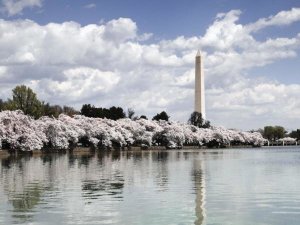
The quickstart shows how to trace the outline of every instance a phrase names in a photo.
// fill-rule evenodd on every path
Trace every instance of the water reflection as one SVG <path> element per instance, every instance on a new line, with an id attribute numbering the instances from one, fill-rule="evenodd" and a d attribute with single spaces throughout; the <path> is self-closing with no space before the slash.
<path id="1" fill-rule="evenodd" d="M 204 183 L 205 185 L 204 174 L 202 169 L 202 165 L 203 163 L 199 160 L 194 160 L 193 163 L 193 167 L 192 180 L 194 181 L 195 187 L 195 191 L 196 195 L 195 204 L 196 202 L 195 211 L 196 219 L 194 223 L 196 225 L 202 225 L 204 220 L 204 213 L 205 193 L 205 188 Z"/>
<path id="2" fill-rule="evenodd" d="M 186 150 L 176 151 L 107 152 L 87 154 L 54 154 L 35 156 L 12 156 L 0 159 L 0 224 L 37 224 L 41 225 L 54 224 L 60 225 L 69 224 L 110 224 L 121 225 L 125 224 L 136 225 L 144 224 L 149 225 L 193 224 L 198 225 L 211 224 L 234 225 L 269 224 L 276 225 L 285 224 L 294 225 L 299 224 L 300 216 L 300 150 L 275 149 L 276 151 L 269 150 L 232 150 L 190 151 Z"/>
<path id="3" fill-rule="evenodd" d="M 38 183 L 33 183 L 27 185 L 22 193 L 14 192 L 10 192 L 8 193 L 10 201 L 13 207 L 13 211 L 12 216 L 17 219 L 21 222 L 27 222 L 32 221 L 32 220 L 34 209 L 40 202 L 41 201 L 41 197 L 44 191 L 44 188 Z"/>
<path id="4" fill-rule="evenodd" d="M 168 161 L 169 154 L 166 152 L 164 152 L 156 151 L 151 153 L 151 157 L 154 164 L 155 162 L 156 167 L 154 171 L 155 183 L 158 187 L 157 191 L 167 191 L 168 189 L 168 175 L 169 177 L 168 168 L 168 164 L 166 163 L 160 163 Z"/>
<path id="5" fill-rule="evenodd" d="M 120 171 L 115 172 L 112 177 L 108 178 L 103 178 L 103 177 L 97 180 L 86 180 L 82 181 L 82 196 L 86 199 L 88 203 L 92 203 L 91 199 L 92 200 L 96 200 L 106 195 L 110 195 L 111 196 L 115 199 L 122 199 L 122 194 L 124 186 L 124 179 Z"/>

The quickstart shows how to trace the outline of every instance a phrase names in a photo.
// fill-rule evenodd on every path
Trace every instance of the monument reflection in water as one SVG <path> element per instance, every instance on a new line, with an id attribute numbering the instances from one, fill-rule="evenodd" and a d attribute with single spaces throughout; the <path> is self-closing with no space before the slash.
<path id="1" fill-rule="evenodd" d="M 205 182 L 204 175 L 202 167 L 205 164 L 199 160 L 194 160 L 193 167 L 194 178 L 196 195 L 196 205 L 195 209 L 196 219 L 194 224 L 197 225 L 201 225 L 203 224 L 205 211 L 204 212 L 205 196 Z"/>
<path id="2" fill-rule="evenodd" d="M 4 158 L 0 160 L 0 224 L 125 224 L 191 224 L 202 225 L 204 218 L 203 172 L 200 152 L 178 152 L 156 151 L 152 152 L 116 152 L 96 154 L 78 155 L 52 154 L 34 157 L 26 156 Z"/>

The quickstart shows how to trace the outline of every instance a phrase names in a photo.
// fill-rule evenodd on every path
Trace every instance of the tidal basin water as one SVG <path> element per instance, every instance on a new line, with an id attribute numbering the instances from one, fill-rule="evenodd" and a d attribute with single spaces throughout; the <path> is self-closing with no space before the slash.
<path id="1" fill-rule="evenodd" d="M 81 154 L 77 155 L 65 154 L 52 154 L 40 156 L 25 156 L 0 158 L 0 224 L 78 224 L 157 225 L 187 225 L 191 224 L 202 225 L 247 225 L 286 224 L 291 225 L 300 223 L 300 148 L 260 148 L 262 149 L 210 150 L 151 151 L 134 152 Z"/>

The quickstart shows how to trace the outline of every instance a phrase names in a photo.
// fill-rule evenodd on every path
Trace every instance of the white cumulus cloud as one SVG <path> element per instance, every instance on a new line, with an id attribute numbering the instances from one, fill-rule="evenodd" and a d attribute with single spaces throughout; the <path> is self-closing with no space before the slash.
<path id="1" fill-rule="evenodd" d="M 25 8 L 42 7 L 42 0 L 2 0 L 2 11 L 3 11 L 9 15 L 7 16 L 13 16 L 17 14 L 21 14 L 22 12 Z"/>
<path id="2" fill-rule="evenodd" d="M 293 8 L 290 10 L 286 11 L 282 11 L 275 15 L 276 16 L 271 16 L 267 18 L 261 18 L 257 21 L 253 23 L 247 25 L 247 29 L 251 31 L 257 31 L 264 28 L 268 26 L 276 26 L 287 25 L 291 24 L 300 20 L 300 8 Z"/>

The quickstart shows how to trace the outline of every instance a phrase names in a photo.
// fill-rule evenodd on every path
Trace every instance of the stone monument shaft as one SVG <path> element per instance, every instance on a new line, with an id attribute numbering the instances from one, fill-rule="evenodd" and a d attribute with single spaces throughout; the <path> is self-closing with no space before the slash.
<path id="1" fill-rule="evenodd" d="M 195 59 L 195 110 L 193 110 L 202 114 L 202 118 L 206 119 L 205 106 L 205 86 L 204 81 L 203 62 L 203 58 L 200 51 L 198 51 L 196 56 Z"/>

